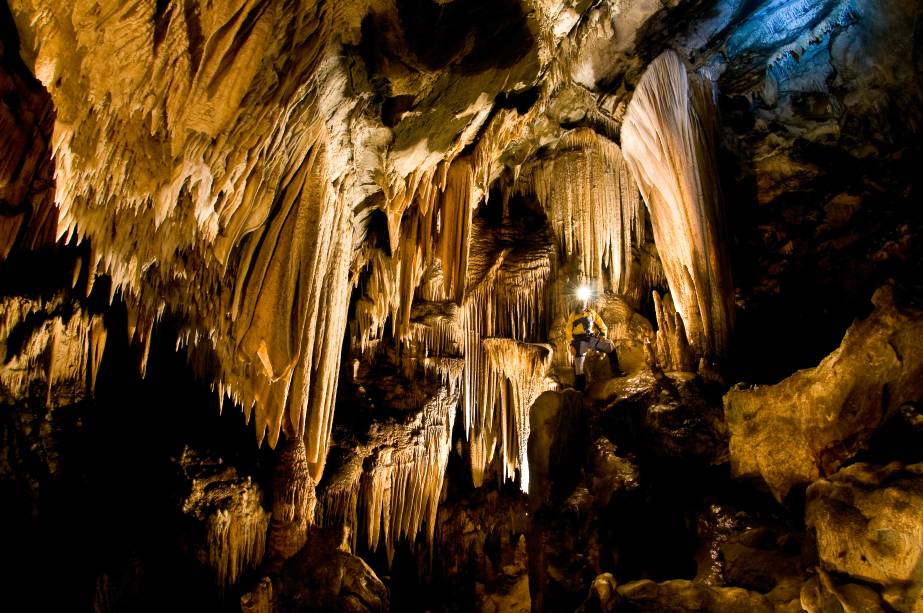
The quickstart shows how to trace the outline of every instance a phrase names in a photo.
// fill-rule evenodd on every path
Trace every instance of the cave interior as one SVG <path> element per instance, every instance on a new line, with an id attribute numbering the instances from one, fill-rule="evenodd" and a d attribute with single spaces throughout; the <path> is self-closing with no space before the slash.
<path id="1" fill-rule="evenodd" d="M 138 0 L 4 0 L 0 15 L 0 585 L 10 611 L 469 611 L 923 613 L 923 2 L 917 0 Z M 586 290 L 618 358 L 590 350 L 577 378 L 567 321 L 581 306 L 577 288 Z"/>

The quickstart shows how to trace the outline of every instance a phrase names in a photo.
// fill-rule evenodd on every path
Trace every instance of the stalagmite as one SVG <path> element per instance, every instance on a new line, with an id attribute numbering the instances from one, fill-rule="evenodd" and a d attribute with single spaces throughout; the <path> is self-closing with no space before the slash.
<path id="1" fill-rule="evenodd" d="M 677 311 L 682 318 L 690 344 L 698 356 L 715 361 L 725 355 L 733 325 L 733 295 L 724 229 L 723 213 L 715 160 L 715 106 L 710 82 L 696 75 L 689 76 L 677 55 L 669 50 L 652 62 L 641 79 L 626 113 L 621 134 L 623 152 L 650 212 L 654 235 Z"/>
<path id="2" fill-rule="evenodd" d="M 308 528 L 313 524 L 316 501 L 314 483 L 309 474 L 304 441 L 300 437 L 292 440 L 286 440 L 280 452 L 273 480 L 273 503 L 269 537 L 270 553 L 272 557 L 285 560 L 289 558 L 299 551 L 306 541 Z"/>
<path id="3" fill-rule="evenodd" d="M 692 371 L 695 365 L 688 342 L 682 318 L 677 313 L 673 304 L 672 298 L 669 294 L 662 300 L 658 292 L 654 291 L 653 295 L 657 328 L 655 339 L 657 363 L 664 369 L 672 371 Z"/>
<path id="4" fill-rule="evenodd" d="M 524 172 L 519 181 L 521 191 L 533 192 L 545 210 L 555 234 L 561 253 L 567 258 L 576 257 L 584 276 L 591 279 L 607 279 L 612 290 L 624 294 L 636 291 L 640 281 L 631 277 L 632 249 L 644 242 L 644 211 L 639 193 L 620 149 L 616 144 L 588 129 L 579 129 L 568 133 L 547 153 L 548 159 L 539 159 L 529 172 Z"/>

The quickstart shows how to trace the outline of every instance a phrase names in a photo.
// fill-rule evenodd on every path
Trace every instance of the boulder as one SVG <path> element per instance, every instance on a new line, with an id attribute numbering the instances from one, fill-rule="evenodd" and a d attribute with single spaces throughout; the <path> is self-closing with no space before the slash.
<path id="1" fill-rule="evenodd" d="M 885 609 L 881 598 L 877 592 L 868 586 L 854 583 L 835 584 L 829 575 L 820 570 L 819 575 L 808 580 L 802 587 L 800 595 L 800 600 L 802 608 L 809 613 L 843 613 L 855 611 L 860 611 L 864 613 L 884 613 Z"/>
<path id="2" fill-rule="evenodd" d="M 724 396 L 724 411 L 730 434 L 730 453 L 732 472 L 736 477 L 761 477 L 778 500 L 782 501 L 792 488 L 831 474 L 846 460 L 862 449 L 886 416 L 904 403 L 923 397 L 923 312 L 896 306 L 892 287 L 886 286 L 876 292 L 872 301 L 876 308 L 868 318 L 854 323 L 848 330 L 839 348 L 829 355 L 815 368 L 802 370 L 775 385 L 748 389 L 733 389 Z"/>
<path id="3" fill-rule="evenodd" d="M 599 388 L 591 390 L 591 398 L 598 401 L 612 401 L 601 414 L 604 427 L 636 441 L 644 441 L 648 449 L 660 457 L 682 460 L 693 458 L 705 464 L 720 464 L 727 461 L 727 435 L 717 394 L 693 373 L 683 372 L 664 373 L 659 371 L 640 370 L 627 377 L 611 380 Z"/>
<path id="4" fill-rule="evenodd" d="M 617 588 L 623 603 L 619 610 L 658 613 L 673 612 L 677 613 L 689 611 L 716 613 L 738 613 L 744 611 L 752 613 L 769 613 L 777 610 L 765 596 L 740 588 L 727 588 L 710 586 L 686 580 L 673 580 L 657 583 L 650 580 L 642 580 L 626 584 Z"/>
<path id="5" fill-rule="evenodd" d="M 335 611 L 376 612 L 389 610 L 389 591 L 375 573 L 362 559 L 345 551 L 344 534 L 340 529 L 310 529 L 306 546 L 287 562 L 274 582 L 272 593 L 277 603 L 277 611 Z"/>
<path id="6" fill-rule="evenodd" d="M 825 571 L 840 573 L 861 581 L 881 586 L 883 597 L 890 607 L 900 612 L 923 613 L 923 464 L 903 465 L 897 462 L 882 467 L 859 463 L 845 468 L 828 479 L 818 480 L 807 489 L 806 525 L 816 533 L 818 557 Z"/>

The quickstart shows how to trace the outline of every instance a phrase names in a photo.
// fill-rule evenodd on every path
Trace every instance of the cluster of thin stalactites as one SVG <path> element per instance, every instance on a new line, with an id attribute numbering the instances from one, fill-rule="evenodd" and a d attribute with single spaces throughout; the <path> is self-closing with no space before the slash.
<path id="1" fill-rule="evenodd" d="M 550 355 L 538 345 L 560 308 L 547 294 L 563 263 L 575 263 L 580 275 L 624 294 L 637 284 L 634 253 L 644 240 L 644 198 L 675 305 L 695 352 L 717 358 L 726 348 L 732 317 L 711 134 L 712 108 L 702 79 L 689 79 L 679 59 L 669 53 L 655 61 L 642 79 L 625 116 L 621 146 L 588 130 L 573 130 L 560 139 L 547 159 L 520 167 L 510 192 L 535 199 L 545 214 L 554 243 L 548 249 L 482 248 L 473 214 L 489 190 L 492 171 L 502 152 L 518 135 L 511 111 L 501 111 L 470 152 L 382 181 L 387 237 L 382 248 L 359 247 L 363 230 L 353 212 L 357 179 L 344 169 L 342 135 L 329 122 L 331 103 L 345 88 L 348 74 L 325 43 L 346 17 L 321 4 L 281 34 L 297 59 L 286 71 L 306 77 L 278 83 L 250 69 L 277 47 L 274 25 L 286 21 L 278 11 L 230 16 L 224 29 L 205 32 L 213 58 L 201 65 L 221 68 L 190 71 L 189 58 L 158 53 L 143 36 L 129 42 L 125 57 L 141 58 L 168 77 L 181 69 L 196 76 L 166 93 L 151 88 L 163 80 L 135 78 L 118 92 L 93 73 L 91 112 L 80 113 L 68 103 L 78 82 L 64 74 L 42 75 L 60 112 L 54 134 L 60 235 L 67 240 L 90 240 L 93 250 L 86 263 L 88 279 L 107 273 L 129 308 L 129 335 L 143 345 L 142 370 L 155 323 L 168 308 L 188 323 L 177 344 L 187 344 L 194 369 L 215 380 L 220 396 L 242 407 L 260 439 L 275 445 L 281 435 L 303 438 L 312 479 L 320 480 L 330 442 L 343 338 L 353 289 L 361 282 L 352 335 L 357 351 L 369 356 L 389 332 L 420 360 L 450 356 L 463 359 L 458 392 L 476 482 L 499 449 L 503 474 L 527 484 L 528 407 L 538 393 L 554 385 L 546 378 Z M 433 496 L 448 454 L 441 438 L 432 451 L 398 463 L 408 474 L 388 474 L 392 489 L 411 482 L 426 483 L 426 494 L 412 493 L 411 514 L 433 515 Z M 400 526 L 399 535 L 420 527 L 420 520 L 386 514 L 378 480 L 364 488 L 370 521 Z M 71 17 L 51 8 L 34 15 L 20 8 L 15 16 L 40 38 Z M 77 55 L 44 64 L 79 75 Z M 170 18 L 164 37 L 185 36 L 179 16 Z M 125 147 L 107 147 L 104 134 L 131 134 Z M 419 302 L 444 304 L 434 315 L 414 317 Z M 245 26 L 250 29 L 243 48 L 232 48 L 233 37 Z M 74 31 L 68 48 L 91 50 Z M 216 107 L 212 90 L 238 102 Z M 150 125 L 146 132 L 131 127 L 139 112 Z M 138 33 L 149 30 L 151 15 L 138 15 Z M 262 97 L 279 105 L 248 106 Z M 88 345 L 88 351 L 98 363 L 99 348 Z"/>

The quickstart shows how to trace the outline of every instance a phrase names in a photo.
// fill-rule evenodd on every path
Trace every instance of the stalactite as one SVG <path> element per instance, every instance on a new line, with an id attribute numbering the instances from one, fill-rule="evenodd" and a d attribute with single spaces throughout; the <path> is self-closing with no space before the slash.
<path id="1" fill-rule="evenodd" d="M 41 399 L 47 407 L 52 408 L 80 402 L 92 395 L 106 338 L 106 332 L 102 317 L 91 315 L 78 304 L 60 295 L 47 299 L 33 299 L 22 297 L 8 297 L 0 300 L 0 355 L 5 356 L 0 366 L 0 398 L 9 403 L 19 402 L 26 398 L 33 398 L 39 389 L 43 390 Z"/>
<path id="2" fill-rule="evenodd" d="M 369 272 L 364 287 L 364 295 L 356 302 L 354 330 L 352 334 L 353 346 L 358 348 L 361 354 L 368 354 L 373 346 L 373 342 L 381 338 L 389 318 L 397 309 L 397 280 L 399 260 L 389 256 L 379 249 L 373 249 L 367 257 Z"/>
<path id="3" fill-rule="evenodd" d="M 352 530 L 353 544 L 360 531 L 364 534 L 368 547 L 373 550 L 384 543 L 389 561 L 393 556 L 395 543 L 402 538 L 413 539 L 423 529 L 431 545 L 440 494 L 451 445 L 451 435 L 459 394 L 460 372 L 459 360 L 436 359 L 428 363 L 427 370 L 435 372 L 441 383 L 434 393 L 425 398 L 421 406 L 401 423 L 391 421 L 373 424 L 367 442 L 354 445 L 349 456 L 325 485 L 319 520 L 325 525 L 344 525 Z"/>
<path id="4" fill-rule="evenodd" d="M 644 242 L 644 212 L 640 196 L 619 147 L 614 143 L 588 129 L 579 129 L 568 133 L 548 152 L 548 159 L 541 159 L 519 178 L 520 191 L 534 194 L 545 209 L 564 258 L 576 257 L 583 276 L 592 279 L 607 279 L 612 290 L 625 294 L 634 291 L 642 279 L 632 279 L 632 250 Z"/>
<path id="5" fill-rule="evenodd" d="M 516 421 L 528 408 L 521 393 L 508 399 L 505 379 L 493 366 L 481 340 L 490 337 L 505 337 L 517 340 L 535 340 L 543 338 L 546 333 L 545 287 L 551 271 L 552 251 L 547 241 L 538 240 L 519 250 L 497 244 L 497 238 L 480 221 L 474 234 L 469 269 L 469 290 L 459 318 L 459 324 L 463 334 L 465 364 L 462 393 L 465 428 L 468 433 L 473 480 L 477 487 L 482 483 L 484 471 L 494 455 L 497 444 L 501 444 L 504 466 L 518 468 L 519 449 L 512 446 L 503 434 L 517 430 Z M 528 379 L 533 373 L 519 372 L 515 377 Z M 505 476 L 512 477 L 513 470 L 505 469 Z"/>
<path id="6" fill-rule="evenodd" d="M 209 517 L 208 538 L 209 563 L 216 571 L 218 584 L 223 586 L 235 583 L 247 567 L 256 568 L 262 560 L 266 545 L 265 539 L 269 522 L 269 514 L 261 509 L 262 497 L 261 492 L 250 489 L 245 489 L 240 493 L 238 502 L 240 509 L 219 509 Z"/>
<path id="7" fill-rule="evenodd" d="M 733 322 L 733 292 L 726 249 L 721 199 L 716 170 L 714 137 L 715 108 L 710 83 L 697 76 L 689 76 L 676 53 L 666 52 L 653 61 L 641 79 L 626 113 L 622 130 L 623 151 L 650 212 L 654 235 L 672 295 L 694 352 L 710 360 L 715 360 L 725 355 Z"/>
<path id="8" fill-rule="evenodd" d="M 190 491 L 183 503 L 183 512 L 203 522 L 206 530 L 204 546 L 209 564 L 215 572 L 218 585 L 222 587 L 236 583 L 245 569 L 259 567 L 266 549 L 266 540 L 271 514 L 263 509 L 263 493 L 259 486 L 248 477 L 240 477 L 235 469 L 222 461 L 207 457 L 187 447 L 178 461 L 189 481 Z"/>
<path id="9" fill-rule="evenodd" d="M 440 215 L 441 229 L 437 248 L 441 261 L 446 295 L 459 305 L 463 302 L 470 244 L 470 231 L 471 225 L 474 170 L 466 157 L 457 160 L 450 166 L 446 179 L 446 184 L 440 199 L 441 203 Z"/>
<path id="10" fill-rule="evenodd" d="M 529 344 L 502 338 L 485 338 L 482 342 L 488 360 L 488 368 L 485 377 L 496 381 L 499 394 L 497 401 L 500 428 L 499 437 L 500 448 L 504 462 L 504 478 L 514 479 L 516 470 L 520 470 L 520 488 L 528 493 L 529 477 L 527 450 L 529 434 L 529 408 L 538 395 L 556 385 L 546 377 L 546 372 L 551 363 L 552 353 L 550 346 Z"/>
<path id="11" fill-rule="evenodd" d="M 331 4 L 297 5 L 286 11 L 279 3 L 207 4 L 193 14 L 171 9 L 159 18 L 156 36 L 153 3 L 100 7 L 84 1 L 67 4 L 19 3 L 10 9 L 27 44 L 22 53 L 49 91 L 56 112 L 53 143 L 60 239 L 91 242 L 93 253 L 87 264 L 90 286 L 97 275 L 111 276 L 111 296 L 120 295 L 132 311 L 142 373 L 155 322 L 163 306 L 185 324 L 177 345 L 190 347 L 190 360 L 199 374 L 217 380 L 219 390 L 253 418 L 257 437 L 275 444 L 282 429 L 305 436 L 312 474 L 319 477 L 327 448 L 350 288 L 348 275 L 355 227 L 352 217 L 354 178 L 344 160 L 344 120 L 355 110 L 356 100 L 344 96 L 349 79 L 338 44 L 343 30 L 354 27 L 355 16 Z M 284 49 L 285 73 L 259 68 L 276 65 Z M 202 40 L 188 39 L 193 30 Z"/>
<path id="12" fill-rule="evenodd" d="M 424 419 L 421 424 L 423 441 L 412 448 L 399 448 L 390 453 L 380 454 L 370 472 L 365 474 L 362 497 L 366 503 L 369 546 L 375 548 L 378 538 L 378 524 L 380 519 L 389 560 L 393 557 L 394 544 L 399 537 L 413 538 L 425 524 L 428 542 L 432 543 L 432 537 L 445 467 L 451 447 L 451 434 L 458 394 L 444 388 L 433 401 L 435 407 L 420 412 Z M 391 500 L 384 502 L 382 496 L 387 495 Z"/>

